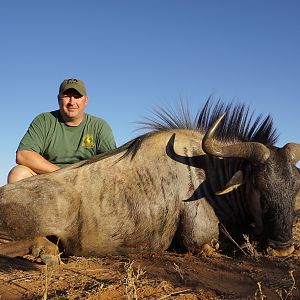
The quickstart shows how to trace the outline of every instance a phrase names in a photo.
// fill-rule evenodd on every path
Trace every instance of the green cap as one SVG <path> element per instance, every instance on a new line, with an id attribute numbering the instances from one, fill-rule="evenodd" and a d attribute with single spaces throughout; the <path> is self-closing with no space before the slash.
<path id="1" fill-rule="evenodd" d="M 59 94 L 63 94 L 66 90 L 70 89 L 74 89 L 77 91 L 83 96 L 87 95 L 86 90 L 86 88 L 84 82 L 81 80 L 70 78 L 72 79 L 65 79 L 61 84 L 59 88 Z"/>

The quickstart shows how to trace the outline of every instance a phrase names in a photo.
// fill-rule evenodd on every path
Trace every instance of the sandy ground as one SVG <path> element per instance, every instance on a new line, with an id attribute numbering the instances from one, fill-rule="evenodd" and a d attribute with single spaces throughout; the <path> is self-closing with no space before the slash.
<path id="1" fill-rule="evenodd" d="M 231 257 L 222 255 L 215 257 L 196 256 L 189 254 L 179 254 L 168 252 L 145 255 L 132 255 L 124 257 L 91 258 L 71 257 L 63 259 L 64 264 L 57 266 L 51 267 L 23 258 L 14 259 L 0 258 L 0 299 L 139 299 L 269 299 L 300 299 L 300 265 L 299 261 L 300 235 L 300 220 L 295 223 L 294 230 L 296 252 L 288 258 L 275 258 L 261 254 L 257 256 L 245 255 L 238 255 Z"/>

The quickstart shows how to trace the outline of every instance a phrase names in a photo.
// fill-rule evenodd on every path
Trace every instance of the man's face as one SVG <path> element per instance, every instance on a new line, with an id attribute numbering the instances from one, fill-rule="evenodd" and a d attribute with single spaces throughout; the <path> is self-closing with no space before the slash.
<path id="1" fill-rule="evenodd" d="M 82 121 L 84 115 L 84 111 L 88 101 L 88 96 L 82 96 L 79 92 L 74 89 L 70 89 L 59 95 L 58 96 L 60 111 L 65 122 L 72 122 L 77 121 L 81 122 L 81 119 Z"/>

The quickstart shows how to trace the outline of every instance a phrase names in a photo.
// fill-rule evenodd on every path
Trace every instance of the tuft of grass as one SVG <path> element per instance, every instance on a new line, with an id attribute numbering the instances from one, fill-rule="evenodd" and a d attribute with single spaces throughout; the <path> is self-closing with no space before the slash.
<path id="1" fill-rule="evenodd" d="M 247 252 L 244 251 L 242 247 L 240 247 L 240 245 L 235 241 L 227 230 L 225 226 L 222 223 L 219 225 L 220 229 L 227 238 L 240 250 L 243 254 L 247 256 L 248 255 Z"/>
<path id="2" fill-rule="evenodd" d="M 261 282 L 257 282 L 257 285 L 258 287 L 255 293 L 255 300 L 263 300 L 267 298 L 263 293 L 262 291 L 262 287 Z"/>
<path id="3" fill-rule="evenodd" d="M 292 281 L 292 285 L 288 291 L 285 289 L 276 289 L 276 292 L 278 296 L 279 296 L 281 300 L 287 300 L 292 298 L 292 294 L 294 289 L 296 289 L 296 284 L 295 279 L 293 274 L 294 270 L 290 270 L 289 273 L 289 274 L 291 277 Z"/>
<path id="4" fill-rule="evenodd" d="M 48 266 L 46 263 L 45 268 L 45 280 L 44 291 L 43 295 L 42 300 L 47 300 L 48 296 L 48 292 L 49 282 L 51 277 L 51 273 L 50 276 L 48 270 Z"/>
<path id="5" fill-rule="evenodd" d="M 175 263 L 173 263 L 174 265 L 173 267 L 174 269 L 179 275 L 182 281 L 186 286 L 187 283 L 187 279 L 184 278 L 183 271 L 181 267 Z"/>
<path id="6" fill-rule="evenodd" d="M 126 276 L 125 281 L 127 300 L 137 300 L 138 298 L 138 289 L 140 285 L 141 287 L 141 277 L 147 272 L 141 268 L 140 269 L 140 264 L 138 267 L 136 271 L 135 272 L 133 267 L 134 261 L 130 261 L 132 262 L 125 263 Z"/>
<path id="7" fill-rule="evenodd" d="M 243 237 L 245 241 L 246 242 L 242 245 L 244 246 L 243 248 L 247 250 L 247 252 L 251 257 L 258 258 L 259 256 L 258 252 L 257 252 L 255 243 L 251 243 L 249 237 L 249 236 L 244 234 Z"/>
<path id="8" fill-rule="evenodd" d="M 295 279 L 293 274 L 294 270 L 290 270 L 289 273 L 290 276 L 292 280 L 292 284 L 289 290 L 283 289 L 277 289 L 275 290 L 277 295 L 279 296 L 280 300 L 284 300 L 293 299 L 293 294 L 292 296 L 293 290 L 297 289 L 296 288 L 296 284 Z M 261 282 L 257 282 L 257 285 L 258 287 L 255 293 L 255 300 L 263 300 L 268 298 L 263 294 Z"/>
<path id="9" fill-rule="evenodd" d="M 173 267 L 175 271 L 179 274 L 180 278 L 184 281 L 183 271 L 182 270 L 180 266 L 175 263 L 172 263 L 175 265 Z"/>

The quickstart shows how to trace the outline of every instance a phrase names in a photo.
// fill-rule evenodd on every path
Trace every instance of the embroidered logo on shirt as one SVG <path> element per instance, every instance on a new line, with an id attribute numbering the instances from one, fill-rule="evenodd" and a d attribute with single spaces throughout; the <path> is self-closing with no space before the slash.
<path id="1" fill-rule="evenodd" d="M 94 136 L 91 134 L 86 134 L 83 138 L 83 140 L 81 146 L 85 148 L 91 148 L 95 147 Z"/>

